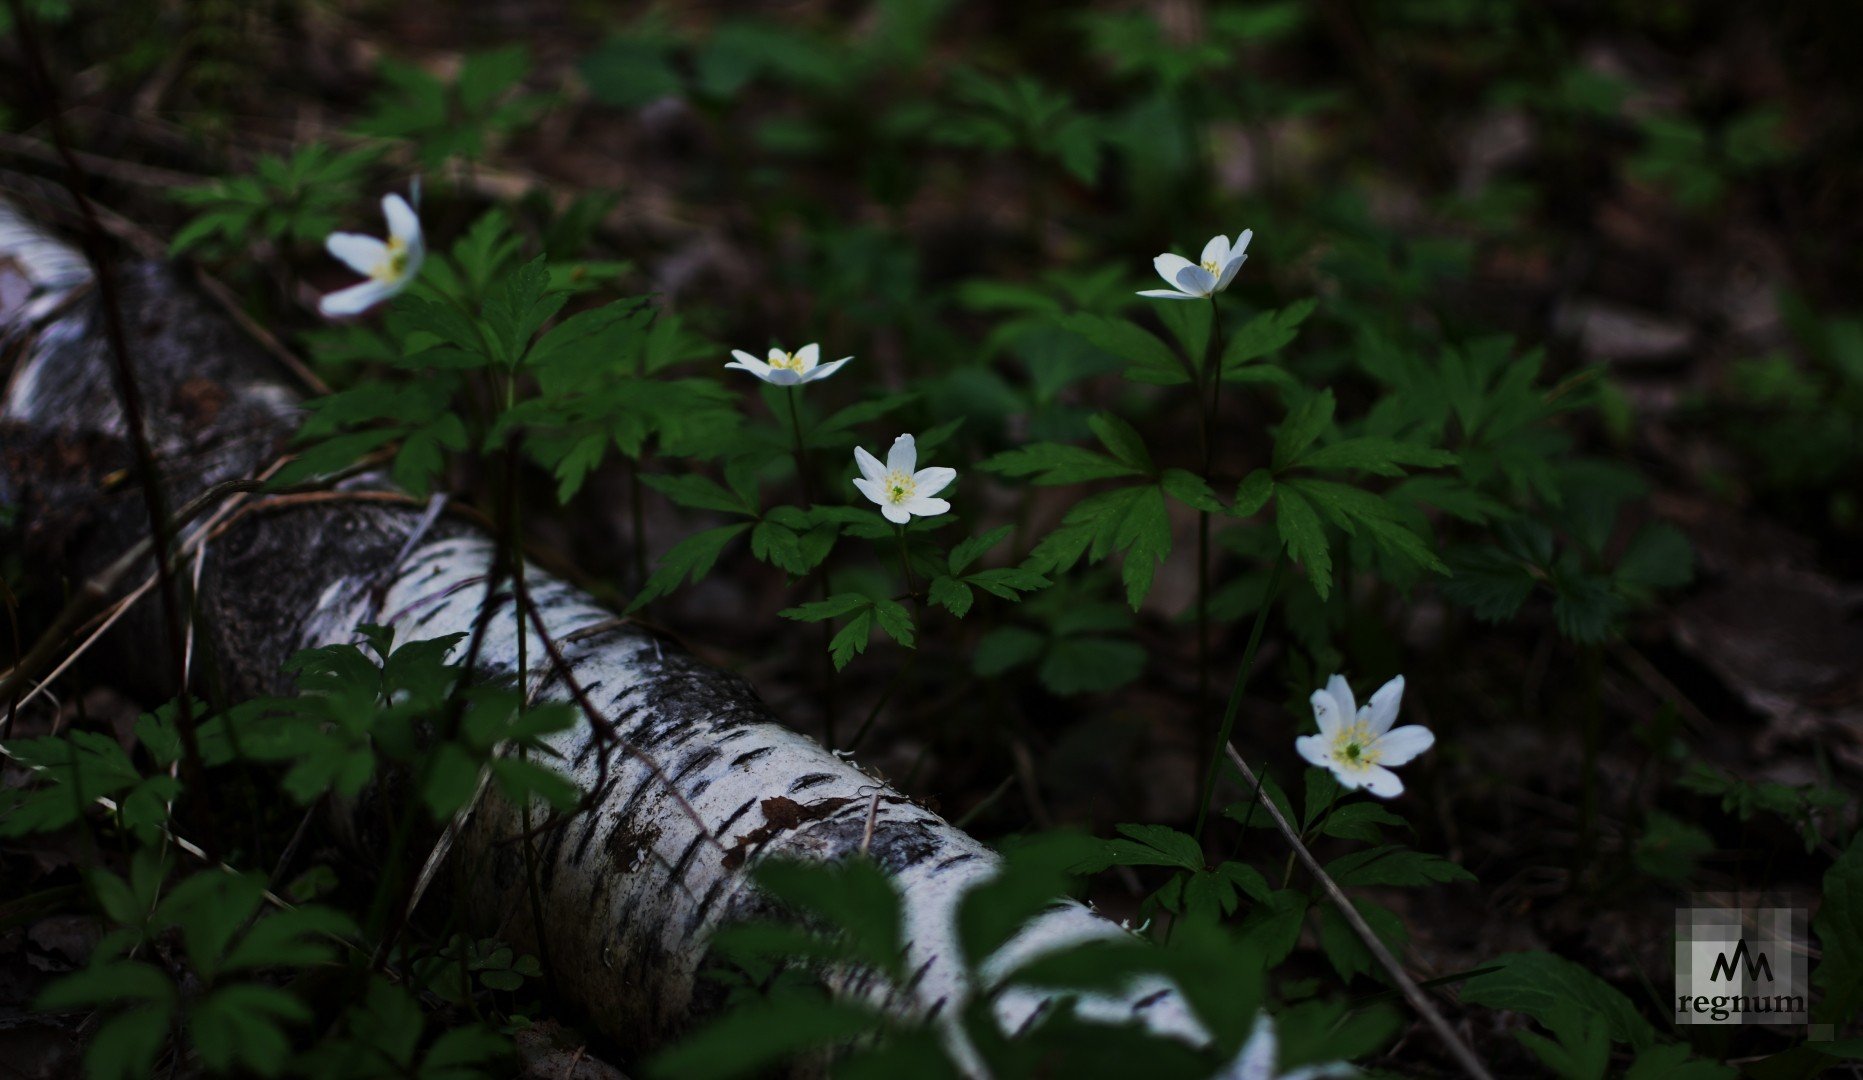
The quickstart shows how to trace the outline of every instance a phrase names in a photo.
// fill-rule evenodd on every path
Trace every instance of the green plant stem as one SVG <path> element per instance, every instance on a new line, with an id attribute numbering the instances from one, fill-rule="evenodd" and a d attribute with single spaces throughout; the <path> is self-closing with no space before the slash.
<path id="1" fill-rule="evenodd" d="M 1237 672 L 1218 732 L 1213 751 L 1204 777 L 1198 802 L 1198 814 L 1192 835 L 1200 839 L 1206 822 L 1215 784 L 1219 762 L 1232 735 L 1236 717 L 1259 646 L 1268 616 L 1278 591 L 1287 560 L 1284 547 L 1277 556 L 1270 573 L 1268 584 L 1259 605 L 1246 648 Z"/>
<path id="2" fill-rule="evenodd" d="M 1219 399 L 1223 348 L 1221 320 L 1215 294 L 1210 295 L 1211 336 L 1202 380 L 1208 386 L 1199 388 L 1200 429 L 1202 433 L 1202 476 L 1206 483 L 1210 481 L 1215 451 L 1217 404 Z M 1196 709 L 1199 713 L 1209 700 L 1211 643 L 1208 610 L 1210 563 L 1210 511 L 1198 509 L 1197 595 L 1196 614 L 1198 645 L 1198 680 Z"/>
<path id="3" fill-rule="evenodd" d="M 834 672 L 831 654 L 832 630 L 829 621 L 819 623 L 821 678 L 821 693 L 825 744 L 832 748 L 836 741 L 836 704 L 834 690 Z M 798 386 L 789 386 L 787 390 L 793 453 L 805 509 L 812 509 L 814 504 L 811 475 L 808 466 L 806 445 L 800 418 Z M 818 566 L 817 573 L 822 601 L 829 599 L 831 588 L 826 569 Z"/>
<path id="4" fill-rule="evenodd" d="M 915 577 L 910 566 L 909 551 L 906 534 L 907 526 L 902 524 L 896 528 L 899 544 L 900 559 L 908 594 L 916 610 L 919 605 L 919 593 Z"/>
<path id="5" fill-rule="evenodd" d="M 805 444 L 799 415 L 798 388 L 793 385 L 787 388 L 787 393 L 793 441 L 793 453 L 805 508 L 812 508 L 814 501 L 811 478 L 807 465 Z"/>

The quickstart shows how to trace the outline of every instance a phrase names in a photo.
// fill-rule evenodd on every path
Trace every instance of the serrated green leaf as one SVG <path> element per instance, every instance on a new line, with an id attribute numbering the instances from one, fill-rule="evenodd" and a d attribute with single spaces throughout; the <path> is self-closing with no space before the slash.
<path id="1" fill-rule="evenodd" d="M 688 537 L 662 556 L 656 569 L 626 610 L 632 613 L 653 600 L 672 592 L 684 582 L 696 583 L 709 574 L 726 545 L 734 538 L 751 528 L 751 523 L 744 522 L 707 530 Z"/>
<path id="2" fill-rule="evenodd" d="M 1395 440 L 1375 437 L 1360 437 L 1343 440 L 1305 453 L 1291 465 L 1298 467 L 1322 470 L 1347 469 L 1365 471 L 1381 476 L 1402 477 L 1406 467 L 1435 468 L 1456 464 L 1457 458 L 1453 453 Z"/>
<path id="3" fill-rule="evenodd" d="M 1160 485 L 1167 494 L 1193 508 L 1215 513 L 1223 511 L 1222 504 L 1208 484 L 1202 477 L 1183 469 L 1171 468 L 1164 471 L 1160 476 Z"/>
<path id="4" fill-rule="evenodd" d="M 1266 312 L 1254 318 L 1237 332 L 1224 349 L 1223 364 L 1226 379 L 1232 369 L 1238 369 L 1289 344 L 1297 336 L 1298 328 L 1315 308 L 1316 300 L 1308 298 L 1275 311 Z"/>
<path id="5" fill-rule="evenodd" d="M 1291 466 L 1331 424 L 1336 401 L 1330 389 L 1306 397 L 1290 413 L 1276 433 L 1273 455 L 1273 467 L 1277 473 Z"/>
<path id="6" fill-rule="evenodd" d="M 1076 312 L 1057 321 L 1060 326 L 1083 337 L 1096 346 L 1129 362 L 1125 377 L 1133 381 L 1156 385 L 1174 385 L 1189 382 L 1190 377 L 1182 361 L 1166 343 L 1131 321 Z"/>
<path id="7" fill-rule="evenodd" d="M 1310 582 L 1322 600 L 1328 596 L 1332 582 L 1332 562 L 1324 527 L 1312 505 L 1298 490 L 1281 485 L 1275 492 L 1276 518 L 1277 531 L 1290 558 L 1305 567 Z"/>

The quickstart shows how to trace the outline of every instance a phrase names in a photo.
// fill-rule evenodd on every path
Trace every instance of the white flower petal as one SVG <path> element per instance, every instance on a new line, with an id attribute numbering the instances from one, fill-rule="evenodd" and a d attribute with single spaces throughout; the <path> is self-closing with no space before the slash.
<path id="1" fill-rule="evenodd" d="M 1357 707 L 1353 693 L 1348 682 L 1339 674 L 1334 674 L 1329 679 L 1326 689 L 1334 698 L 1337 703 L 1342 721 L 1349 723 L 1356 718 Z"/>
<path id="2" fill-rule="evenodd" d="M 853 479 L 853 484 L 871 501 L 879 505 L 885 505 L 884 490 L 879 480 L 862 477 Z"/>
<path id="3" fill-rule="evenodd" d="M 867 480 L 877 482 L 885 476 L 886 472 L 885 466 L 869 452 L 860 447 L 856 447 L 854 453 L 855 459 L 863 477 Z"/>
<path id="4" fill-rule="evenodd" d="M 1434 733 L 1419 725 L 1408 725 L 1385 733 L 1376 739 L 1372 747 L 1380 764 L 1386 766 L 1401 766 L 1411 761 L 1432 747 L 1435 741 Z"/>
<path id="5" fill-rule="evenodd" d="M 795 356 L 804 372 L 815 367 L 819 360 L 820 349 L 817 344 L 811 343 L 796 351 Z"/>
<path id="6" fill-rule="evenodd" d="M 1177 300 L 1193 300 L 1204 299 L 1201 297 L 1175 290 L 1145 290 L 1137 292 L 1138 295 L 1150 298 Z"/>
<path id="7" fill-rule="evenodd" d="M 1330 768 L 1332 763 L 1326 749 L 1329 737 L 1325 735 L 1309 735 L 1296 738 L 1296 751 L 1309 763 L 1322 768 Z"/>
<path id="8" fill-rule="evenodd" d="M 1234 258 L 1244 254 L 1252 240 L 1253 233 L 1252 229 L 1244 229 L 1230 248 L 1229 257 Z"/>
<path id="9" fill-rule="evenodd" d="M 1372 765 L 1358 773 L 1359 785 L 1373 795 L 1387 799 L 1402 794 L 1404 786 L 1397 774 L 1380 765 Z"/>
<path id="10" fill-rule="evenodd" d="M 759 376 L 771 385 L 784 386 L 796 385 L 803 380 L 803 376 L 798 372 L 783 368 L 771 368 L 768 373 Z"/>
<path id="11" fill-rule="evenodd" d="M 1247 260 L 1246 254 L 1233 257 L 1223 265 L 1215 290 L 1220 291 L 1226 289 L 1233 280 L 1239 270 Z"/>
<path id="12" fill-rule="evenodd" d="M 773 364 L 786 359 L 788 355 L 785 350 L 777 347 L 772 347 L 768 352 L 767 357 L 768 361 Z"/>
<path id="13" fill-rule="evenodd" d="M 1180 289 L 1197 297 L 1207 297 L 1213 290 L 1216 276 L 1199 266 L 1189 265 L 1179 271 L 1176 281 Z"/>
<path id="14" fill-rule="evenodd" d="M 1248 1039 L 1229 1066 L 1220 1075 L 1220 1080 L 1276 1080 L 1275 1068 L 1278 1058 L 1278 1039 L 1270 1015 L 1263 1010 L 1257 1014 Z"/>
<path id="15" fill-rule="evenodd" d="M 1386 683 L 1373 694 L 1367 707 L 1368 713 L 1366 717 L 1369 731 L 1375 736 L 1389 731 L 1397 716 L 1405 684 L 1404 677 L 1399 675 Z"/>
<path id="16" fill-rule="evenodd" d="M 807 372 L 803 381 L 808 382 L 817 381 L 831 376 L 849 361 L 853 357 L 847 357 L 813 368 Z"/>
<path id="17" fill-rule="evenodd" d="M 1187 259 L 1176 254 L 1166 253 L 1155 256 L 1154 267 L 1161 277 L 1169 283 L 1173 285 L 1177 284 L 1177 275 L 1184 269 L 1194 265 Z"/>
<path id="18" fill-rule="evenodd" d="M 326 249 L 333 256 L 343 262 L 358 274 L 372 276 L 387 258 L 387 245 L 375 237 L 360 234 L 339 232 L 330 234 L 326 240 Z"/>
<path id="19" fill-rule="evenodd" d="M 944 499 L 917 497 L 904 504 L 904 509 L 911 514 L 923 517 L 942 515 L 950 510 L 950 503 Z"/>
<path id="20" fill-rule="evenodd" d="M 1204 264 L 1211 264 L 1221 267 L 1228 259 L 1230 246 L 1228 237 L 1221 235 L 1210 238 L 1202 250 L 1199 261 Z"/>
<path id="21" fill-rule="evenodd" d="M 324 296 L 319 303 L 320 312 L 327 317 L 338 317 L 358 314 L 393 295 L 394 290 L 378 281 L 370 280 Z"/>
<path id="22" fill-rule="evenodd" d="M 949 485 L 955 478 L 957 474 L 955 469 L 947 467 L 929 467 L 917 472 L 913 477 L 915 493 L 923 498 L 935 495 Z"/>
<path id="23" fill-rule="evenodd" d="M 905 507 L 889 504 L 882 504 L 881 509 L 884 518 L 895 524 L 903 525 L 909 522 L 912 515 Z"/>
<path id="24" fill-rule="evenodd" d="M 917 456 L 915 437 L 909 433 L 896 438 L 889 451 L 886 463 L 889 471 L 896 471 L 909 475 L 915 471 Z"/>
<path id="25" fill-rule="evenodd" d="M 412 208 L 400 194 L 391 193 L 383 197 L 382 209 L 388 224 L 390 236 L 401 240 L 410 248 L 420 247 L 422 243 L 422 233 L 418 217 Z"/>
<path id="26" fill-rule="evenodd" d="M 1364 784 L 1366 773 L 1362 770 L 1347 770 L 1329 763 L 1328 767 L 1336 780 L 1345 791 L 1356 790 Z"/>
<path id="27" fill-rule="evenodd" d="M 767 379 L 771 369 L 769 365 L 749 354 L 740 350 L 733 350 L 732 355 L 737 359 L 724 365 L 726 369 L 736 369 L 748 372 L 761 379 Z"/>
<path id="28" fill-rule="evenodd" d="M 1337 735 L 1351 719 L 1350 715 L 1342 712 L 1336 697 L 1329 689 L 1315 690 L 1309 697 L 1320 733 L 1329 739 Z"/>

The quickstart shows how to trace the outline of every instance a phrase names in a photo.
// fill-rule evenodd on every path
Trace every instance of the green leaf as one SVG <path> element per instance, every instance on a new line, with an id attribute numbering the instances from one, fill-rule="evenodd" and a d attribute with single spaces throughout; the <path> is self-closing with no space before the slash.
<path id="1" fill-rule="evenodd" d="M 940 575 L 932 580 L 928 589 L 928 598 L 931 603 L 944 607 L 957 617 L 962 618 L 968 613 L 974 602 L 974 595 L 971 589 L 962 582 L 947 575 Z"/>
<path id="2" fill-rule="evenodd" d="M 1161 486 L 1167 494 L 1193 508 L 1214 513 L 1221 513 L 1225 509 L 1207 482 L 1202 477 L 1183 469 L 1171 468 L 1165 470 L 1160 477 Z"/>
<path id="3" fill-rule="evenodd" d="M 1321 832 L 1325 835 L 1376 844 L 1380 841 L 1382 827 L 1408 828 L 1408 824 L 1403 819 L 1373 802 L 1354 802 L 1336 808 L 1322 821 Z"/>
<path id="4" fill-rule="evenodd" d="M 1382 885 L 1408 887 L 1475 880 L 1474 876 L 1465 869 L 1439 856 L 1414 851 L 1395 845 L 1386 845 L 1341 856 L 1327 865 L 1327 872 L 1342 886 Z"/>
<path id="5" fill-rule="evenodd" d="M 189 1014 L 189 1031 L 205 1065 L 217 1072 L 229 1071 L 241 1064 L 262 1075 L 275 1075 L 282 1067 L 289 1053 L 289 1042 L 283 1024 L 311 1020 L 312 1012 L 306 1005 L 282 989 L 251 983 L 228 985 L 212 991 L 194 1004 Z"/>
<path id="6" fill-rule="evenodd" d="M 1852 838 L 1849 846 L 1824 875 L 1822 901 L 1812 927 L 1822 945 L 1822 959 L 1810 979 L 1825 992 L 1817 1015 L 1825 1022 L 1840 1022 L 1863 1013 L 1863 833 Z"/>
<path id="7" fill-rule="evenodd" d="M 1678 588 L 1689 583 L 1694 573 L 1694 555 L 1692 546 L 1680 531 L 1669 525 L 1658 523 L 1645 526 L 1637 532 L 1618 561 L 1614 574 L 1619 583 L 1655 590 Z"/>
<path id="8" fill-rule="evenodd" d="M 1162 491 L 1157 487 L 1138 488 L 1113 540 L 1114 546 L 1123 551 L 1122 570 L 1129 605 L 1136 611 L 1149 591 L 1157 565 L 1162 563 L 1172 548 L 1170 524 Z"/>
<path id="9" fill-rule="evenodd" d="M 809 602 L 794 608 L 785 609 L 779 613 L 782 617 L 805 622 L 814 622 L 841 617 L 871 606 L 873 601 L 862 593 L 840 593 L 820 601 Z"/>
<path id="10" fill-rule="evenodd" d="M 1135 642 L 1095 636 L 1065 637 L 1052 642 L 1038 669 L 1038 676 L 1045 687 L 1060 696 L 1109 691 L 1132 682 L 1142 673 L 1148 657 L 1146 651 Z"/>
<path id="11" fill-rule="evenodd" d="M 1358 535 L 1361 529 L 1375 546 L 1391 555 L 1442 574 L 1449 574 L 1449 569 L 1434 552 L 1428 543 L 1400 519 L 1395 509 L 1381 496 L 1351 486 L 1328 481 L 1299 478 L 1283 481 L 1281 491 L 1297 490 L 1312 501 L 1329 521 L 1350 535 Z"/>
<path id="12" fill-rule="evenodd" d="M 1583 967 L 1561 957 L 1545 952 L 1521 952 L 1501 955 L 1483 966 L 1498 968 L 1472 977 L 1463 986 L 1460 998 L 1464 1003 L 1522 1012 L 1547 1025 L 1562 1002 L 1573 1004 L 1604 1019 L 1612 1039 L 1641 1049 L 1655 1042 L 1655 1031 L 1626 996 Z"/>
<path id="13" fill-rule="evenodd" d="M 980 571 L 966 576 L 964 582 L 1000 598 L 1010 600 L 1019 600 L 1019 594 L 1034 591 L 1048 587 L 1052 583 L 1047 577 L 1026 568 L 1007 567 Z"/>
<path id="14" fill-rule="evenodd" d="M 1118 461 L 1141 473 L 1150 473 L 1153 467 L 1149 453 L 1137 431 L 1127 422 L 1109 413 L 1098 413 L 1088 419 L 1088 426 L 1099 440 Z"/>
<path id="15" fill-rule="evenodd" d="M 1206 865 L 1201 845 L 1193 838 L 1167 826 L 1138 824 L 1122 824 L 1115 827 L 1125 838 L 1104 841 L 1102 851 L 1075 867 L 1078 873 L 1097 873 L 1112 865 L 1167 866 L 1202 872 Z"/>
<path id="16" fill-rule="evenodd" d="M 979 638 L 972 657 L 972 668 L 978 675 L 989 678 L 1034 661 L 1045 650 L 1047 641 L 1041 634 L 1023 627 L 1010 625 L 994 628 Z"/>
<path id="17" fill-rule="evenodd" d="M 1298 490 L 1282 485 L 1275 493 L 1277 531 L 1290 558 L 1305 567 L 1309 580 L 1322 600 L 1328 596 L 1332 582 L 1332 563 L 1324 528 L 1312 505 Z"/>
<path id="18" fill-rule="evenodd" d="M 1258 468 L 1251 472 L 1238 487 L 1230 513 L 1237 517 L 1249 517 L 1259 512 L 1274 494 L 1275 486 L 1273 474 L 1270 470 Z"/>
<path id="19" fill-rule="evenodd" d="M 1277 310 L 1261 314 L 1242 327 L 1228 343 L 1224 350 L 1223 365 L 1225 376 L 1233 369 L 1237 369 L 1283 348 L 1297 336 L 1298 328 L 1315 308 L 1316 300 L 1309 298 Z"/>
<path id="20" fill-rule="evenodd" d="M 767 1075 L 775 1066 L 807 1051 L 842 1043 L 880 1026 L 880 1018 L 863 1007 L 822 997 L 795 995 L 742 1005 L 651 1060 L 647 1070 L 651 1077 L 684 1080 L 720 1080 Z"/>
<path id="21" fill-rule="evenodd" d="M 954 546 L 947 562 L 952 574 L 960 574 L 986 552 L 1004 539 L 1014 530 L 1014 526 L 1004 525 L 979 536 L 968 538 Z"/>
<path id="22" fill-rule="evenodd" d="M 1329 389 L 1306 397 L 1290 413 L 1276 433 L 1273 455 L 1273 467 L 1277 473 L 1289 467 L 1298 460 L 1312 443 L 1330 426 L 1335 408 L 1335 398 Z"/>
<path id="23" fill-rule="evenodd" d="M 829 644 L 832 660 L 837 671 L 843 669 L 855 654 L 864 654 L 869 642 L 874 621 L 874 612 L 870 607 L 863 610 L 834 635 Z"/>
<path id="24" fill-rule="evenodd" d="M 1340 441 L 1306 453 L 1290 464 L 1299 467 L 1326 470 L 1359 470 L 1382 476 L 1402 477 L 1406 467 L 1436 468 L 1455 464 L 1458 459 L 1450 452 L 1389 439 L 1374 437 L 1360 437 Z"/>
<path id="25" fill-rule="evenodd" d="M 1190 382 L 1190 377 L 1182 361 L 1166 343 L 1132 322 L 1084 313 L 1077 313 L 1058 320 L 1060 326 L 1083 337 L 1094 345 L 1129 362 L 1125 377 L 1136 382 L 1158 385 L 1174 385 Z"/>
<path id="26" fill-rule="evenodd" d="M 1036 484 L 1047 486 L 1078 483 L 1109 478 L 1141 475 L 1141 470 L 1086 448 L 1054 443 L 1039 443 L 997 454 L 980 463 L 979 469 L 1007 476 L 1031 476 Z"/>
<path id="27" fill-rule="evenodd" d="M 637 611 L 648 603 L 677 589 L 683 581 L 697 582 L 709 574 L 726 545 L 734 538 L 752 527 L 746 522 L 716 528 L 698 533 L 682 541 L 662 556 L 656 569 L 626 610 L 630 613 Z"/>
<path id="28" fill-rule="evenodd" d="M 1467 547 L 1452 552 L 1448 562 L 1454 576 L 1439 586 L 1447 599 L 1472 611 L 1478 619 L 1488 622 L 1501 622 L 1513 617 L 1532 592 L 1536 579 L 1530 567 L 1515 556 L 1495 546 Z"/>
<path id="29" fill-rule="evenodd" d="M 1356 975 L 1374 971 L 1372 954 L 1358 934 L 1331 903 L 1321 908 L 1319 931 L 1320 944 L 1329 961 L 1342 978 L 1348 982 Z M 1392 911 L 1370 900 L 1359 898 L 1352 901 L 1354 907 L 1370 926 L 1379 939 L 1397 955 L 1401 955 L 1410 936 L 1401 919 Z"/>
<path id="30" fill-rule="evenodd" d="M 873 602 L 873 613 L 880 629 L 901 645 L 910 648 L 915 646 L 915 625 L 912 615 L 905 606 L 891 599 L 878 599 Z"/>

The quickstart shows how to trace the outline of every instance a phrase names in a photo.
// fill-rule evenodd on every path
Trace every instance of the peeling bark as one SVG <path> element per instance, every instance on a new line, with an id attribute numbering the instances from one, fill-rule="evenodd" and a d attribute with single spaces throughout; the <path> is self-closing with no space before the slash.
<path id="1" fill-rule="evenodd" d="M 585 720 L 551 739 L 563 767 L 585 790 L 599 784 L 592 810 L 535 839 L 544 927 L 561 992 L 631 1053 L 660 1046 L 719 1004 L 698 974 L 717 925 L 761 910 L 740 865 L 772 853 L 828 861 L 859 852 L 873 816 L 869 854 L 895 878 L 906 900 L 912 986 L 895 992 L 891 1008 L 957 1013 L 964 992 L 948 915 L 959 897 L 998 864 L 990 849 L 812 741 L 780 725 L 744 680 L 700 663 L 675 644 L 600 607 L 579 589 L 531 566 L 527 589 L 577 684 L 638 755 L 613 750 L 604 773 L 597 729 Z M 220 678 L 235 697 L 288 691 L 280 665 L 302 648 L 355 640 L 361 623 L 391 623 L 402 641 L 474 629 L 493 552 L 491 540 L 472 525 L 444 518 L 423 532 L 419 505 L 331 499 L 255 510 L 207 546 L 198 598 Z M 0 205 L 0 332 L 12 365 L 0 428 L 0 495 L 17 508 L 24 545 L 42 568 L 77 576 L 108 562 L 146 531 L 141 502 L 121 478 L 130 456 L 110 378 L 100 310 L 82 263 Z M 123 316 L 172 506 L 224 480 L 255 475 L 282 452 L 297 422 L 299 395 L 277 363 L 167 267 L 143 263 L 122 268 Z M 535 943 L 523 860 L 521 810 L 491 793 L 463 828 L 451 861 L 472 921 L 523 945 Z M 1004 963 L 1061 945 L 1120 932 L 1083 906 L 1065 903 L 1031 922 L 997 960 Z M 171 693 L 153 637 L 161 631 L 145 611 L 116 630 L 111 655 L 124 682 L 146 693 Z M 1126 996 L 1083 1003 L 1083 1014 L 1143 1018 L 1158 1029 L 1198 1040 L 1202 1031 L 1173 992 L 1142 985 Z M 519 653 L 514 602 L 504 594 L 481 642 L 478 675 L 515 677 Z M 529 624 L 530 679 L 540 699 L 570 700 L 569 682 Z M 1044 1005 L 1038 995 L 1004 997 L 997 1011 L 1012 1031 Z M 6 304 L 8 273 L 31 283 L 30 301 Z M 392 491 L 386 479 L 369 475 L 344 484 L 344 491 Z M 856 977 L 848 992 L 873 993 Z"/>

